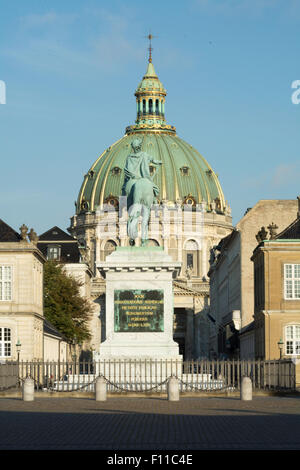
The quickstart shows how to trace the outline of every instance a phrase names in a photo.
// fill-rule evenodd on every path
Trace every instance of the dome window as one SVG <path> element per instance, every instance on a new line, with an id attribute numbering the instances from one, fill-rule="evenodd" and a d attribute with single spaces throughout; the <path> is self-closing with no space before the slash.
<path id="1" fill-rule="evenodd" d="M 216 205 L 216 208 L 219 212 L 221 209 L 221 203 L 220 198 L 216 197 L 218 198 L 214 198 L 216 199 L 214 200 Z"/>
<path id="2" fill-rule="evenodd" d="M 206 172 L 208 176 L 212 176 L 213 172 L 211 169 L 207 169 L 209 170 L 206 170 Z"/>
<path id="3" fill-rule="evenodd" d="M 153 176 L 154 175 L 156 171 L 156 167 L 155 167 L 151 165 L 149 167 L 150 175 Z"/>
<path id="4" fill-rule="evenodd" d="M 116 209 L 118 208 L 119 204 L 118 198 L 112 195 L 110 195 L 105 199 L 104 203 Z"/>
<path id="5" fill-rule="evenodd" d="M 180 168 L 181 174 L 184 176 L 189 176 L 190 172 L 190 168 L 188 166 L 184 166 Z"/>
<path id="6" fill-rule="evenodd" d="M 112 174 L 115 176 L 119 176 L 121 174 L 122 170 L 120 167 L 116 166 L 112 169 Z"/>
<path id="7" fill-rule="evenodd" d="M 106 256 L 110 255 L 112 252 L 116 250 L 117 244 L 114 240 L 109 240 L 105 243 L 104 248 L 104 259 L 106 259 Z"/>
<path id="8" fill-rule="evenodd" d="M 184 198 L 183 204 L 185 205 L 196 206 L 196 201 L 194 197 L 190 194 Z"/>
<path id="9" fill-rule="evenodd" d="M 89 204 L 83 197 L 80 207 L 82 211 L 88 211 L 89 209 Z"/>

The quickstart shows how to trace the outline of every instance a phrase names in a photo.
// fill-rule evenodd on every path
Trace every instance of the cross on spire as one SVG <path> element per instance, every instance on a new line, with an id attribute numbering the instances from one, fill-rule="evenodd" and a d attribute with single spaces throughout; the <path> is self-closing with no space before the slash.
<path id="1" fill-rule="evenodd" d="M 152 50 L 153 52 L 152 43 L 152 39 L 157 36 L 153 36 L 150 32 L 148 36 L 145 36 L 148 38 L 149 42 L 149 46 L 148 51 L 149 49 L 149 57 L 148 62 L 151 63 L 152 63 Z"/>

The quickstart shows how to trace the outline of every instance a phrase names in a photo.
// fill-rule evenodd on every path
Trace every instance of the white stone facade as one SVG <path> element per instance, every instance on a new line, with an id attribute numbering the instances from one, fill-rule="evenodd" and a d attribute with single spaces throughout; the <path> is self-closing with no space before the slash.
<path id="1" fill-rule="evenodd" d="M 2 344 L 0 360 L 16 360 L 18 356 L 16 348 L 16 344 L 19 340 L 21 344 L 20 360 L 42 360 L 44 352 L 43 341 L 43 264 L 45 260 L 34 244 L 20 241 L 21 242 L 10 242 L 0 243 L 0 267 L 4 266 L 11 267 L 11 294 L 8 298 L 0 300 L 0 328 L 10 330 L 10 355 L 6 354 L 9 350 L 6 343 L 6 352 L 5 354 L 4 339 L 2 339 Z"/>
<path id="2" fill-rule="evenodd" d="M 263 226 L 267 231 L 269 226 L 274 222 L 277 226 L 277 233 L 279 233 L 295 219 L 297 212 L 298 204 L 297 200 L 261 200 L 252 207 L 237 224 L 235 229 L 227 240 L 223 239 L 221 251 L 214 251 L 217 257 L 210 267 L 210 315 L 216 320 L 215 327 L 215 333 L 212 337 L 210 347 L 218 353 L 227 351 L 224 343 L 233 330 L 242 334 L 240 341 L 240 350 L 234 352 L 242 358 L 254 358 L 254 333 L 246 328 L 253 322 L 254 308 L 254 272 L 251 257 L 258 242 L 256 236 Z"/>

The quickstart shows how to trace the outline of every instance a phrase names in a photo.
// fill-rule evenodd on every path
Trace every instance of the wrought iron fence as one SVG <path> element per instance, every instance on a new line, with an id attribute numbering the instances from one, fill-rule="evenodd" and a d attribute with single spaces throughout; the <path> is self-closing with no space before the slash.
<path id="1" fill-rule="evenodd" d="M 207 360 L 195 361 L 161 360 L 157 359 L 138 360 L 121 359 L 117 360 L 103 360 L 95 362 L 18 362 L 7 362 L 0 365 L 0 390 L 21 386 L 26 377 L 34 378 L 36 390 L 47 390 L 60 392 L 77 391 L 94 391 L 96 378 L 101 375 L 106 379 L 109 392 L 165 392 L 167 388 L 167 381 L 172 375 L 179 379 L 181 391 L 216 392 L 240 390 L 241 382 L 244 375 L 251 378 L 254 390 L 294 390 L 296 385 L 295 366 L 293 362 L 285 360 L 279 361 L 242 361 L 238 360 L 212 361 Z"/>

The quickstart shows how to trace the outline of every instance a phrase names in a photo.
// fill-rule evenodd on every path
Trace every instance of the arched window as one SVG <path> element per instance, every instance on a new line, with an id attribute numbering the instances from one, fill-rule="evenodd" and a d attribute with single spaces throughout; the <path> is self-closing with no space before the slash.
<path id="1" fill-rule="evenodd" d="M 147 245 L 148 246 L 153 246 L 151 247 L 160 246 L 158 241 L 157 241 L 154 239 L 149 239 Z"/>
<path id="2" fill-rule="evenodd" d="M 147 100 L 143 99 L 143 113 L 146 113 L 146 101 Z"/>
<path id="3" fill-rule="evenodd" d="M 152 114 L 153 114 L 153 102 L 151 98 L 149 101 L 149 113 Z"/>
<path id="4" fill-rule="evenodd" d="M 184 246 L 184 265 L 183 267 L 185 272 L 187 272 L 189 276 L 195 276 L 195 277 L 199 275 L 199 250 L 198 243 L 194 240 L 187 240 Z"/>
<path id="5" fill-rule="evenodd" d="M 155 109 L 156 114 L 159 114 L 159 101 L 160 100 L 156 99 L 156 103 L 155 107 L 156 105 L 156 111 Z"/>
<path id="6" fill-rule="evenodd" d="M 117 246 L 116 242 L 112 240 L 108 240 L 105 244 L 104 249 L 104 259 L 114 251 L 116 251 L 115 250 Z"/>

